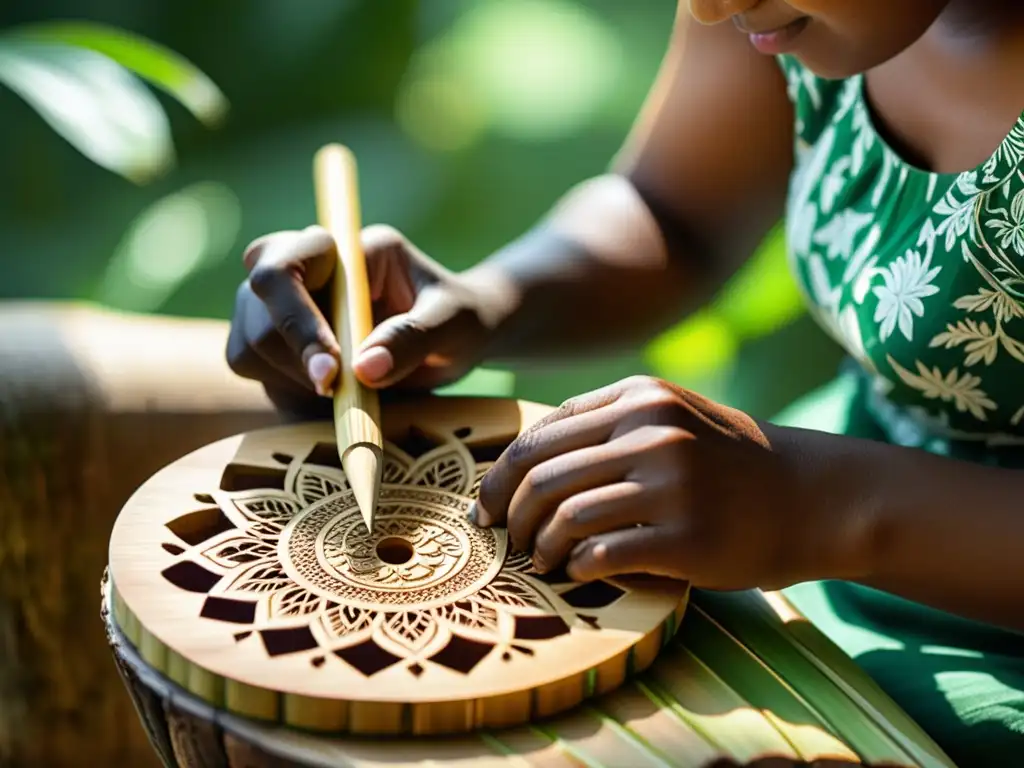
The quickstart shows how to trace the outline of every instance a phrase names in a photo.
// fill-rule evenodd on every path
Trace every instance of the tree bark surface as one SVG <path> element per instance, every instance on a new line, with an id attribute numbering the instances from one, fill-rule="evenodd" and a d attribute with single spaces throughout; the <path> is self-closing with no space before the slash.
<path id="1" fill-rule="evenodd" d="M 195 449 L 226 436 L 279 422 L 260 386 L 236 377 L 227 367 L 224 354 L 228 326 L 222 322 L 120 314 L 85 305 L 19 302 L 0 305 L 0 766 L 156 766 L 160 765 L 112 660 L 98 613 L 100 583 L 113 521 L 131 494 L 154 472 Z"/>

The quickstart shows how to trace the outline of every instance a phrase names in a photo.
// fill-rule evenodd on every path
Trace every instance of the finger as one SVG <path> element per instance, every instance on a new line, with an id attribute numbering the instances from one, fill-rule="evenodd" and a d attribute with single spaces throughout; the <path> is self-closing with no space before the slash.
<path id="1" fill-rule="evenodd" d="M 248 262 L 254 262 L 250 274 L 249 283 L 254 294 L 265 304 L 271 320 L 292 351 L 301 361 L 309 377 L 319 392 L 326 394 L 334 380 L 326 375 L 333 369 L 336 378 L 337 361 L 340 357 L 338 343 L 325 317 L 310 294 L 310 287 L 323 287 L 333 272 L 337 259 L 334 242 L 322 229 L 306 231 L 291 239 L 281 235 L 271 238 L 252 255 L 247 252 Z"/>
<path id="2" fill-rule="evenodd" d="M 625 382 L 620 381 L 566 400 L 555 410 L 534 422 L 523 434 L 542 429 L 557 422 L 592 411 L 597 410 L 618 401 L 626 389 Z"/>
<path id="3" fill-rule="evenodd" d="M 650 522 L 649 509 L 653 502 L 650 491 L 638 482 L 628 481 L 594 488 L 569 497 L 559 504 L 552 515 L 546 518 L 537 532 L 533 550 L 533 562 L 535 570 L 544 573 L 561 565 L 577 543 L 595 535 Z"/>
<path id="4" fill-rule="evenodd" d="M 616 450 L 606 443 L 557 456 L 533 468 L 516 490 L 508 509 L 507 524 L 509 535 L 515 548 L 521 551 L 531 551 L 537 531 L 547 518 L 554 514 L 559 505 L 571 497 L 582 492 L 624 480 L 633 462 L 633 457 Z"/>
<path id="5" fill-rule="evenodd" d="M 265 361 L 249 344 L 249 329 L 245 326 L 249 323 L 248 310 L 248 303 L 253 298 L 247 282 L 243 282 L 236 291 L 235 301 L 226 348 L 226 356 L 229 367 L 234 373 L 244 378 L 259 380 L 266 367 Z"/>
<path id="6" fill-rule="evenodd" d="M 483 478 L 476 504 L 476 520 L 479 525 L 489 526 L 506 520 L 513 497 L 530 472 L 540 465 L 558 456 L 605 443 L 614 429 L 620 415 L 614 408 L 604 407 L 554 421 L 539 422 L 519 435 L 500 456 Z"/>
<path id="7" fill-rule="evenodd" d="M 313 391 L 316 387 L 307 372 L 302 369 L 301 362 L 274 324 L 267 307 L 253 292 L 247 281 L 241 287 L 239 293 L 242 306 L 240 311 L 247 344 L 264 362 L 266 366 L 291 379 L 293 383 L 305 391 Z M 334 357 L 329 359 L 334 363 Z"/>
<path id="8" fill-rule="evenodd" d="M 410 311 L 415 301 L 416 292 L 409 267 L 409 259 L 411 246 L 401 233 L 391 227 L 383 225 L 371 225 L 363 230 L 361 238 L 367 265 L 367 269 L 372 301 L 385 304 L 388 315 Z"/>
<path id="9" fill-rule="evenodd" d="M 251 346 L 242 339 L 240 331 L 236 332 L 233 325 L 227 344 L 227 361 L 230 369 L 238 376 L 259 382 L 267 388 L 282 392 L 293 398 L 315 399 L 314 393 L 307 381 L 305 388 L 292 378 L 272 366 Z"/>
<path id="10" fill-rule="evenodd" d="M 335 240 L 326 229 L 315 225 L 300 231 L 287 231 L 275 233 L 258 238 L 248 245 L 243 254 L 243 262 L 247 270 L 251 273 L 266 259 L 291 263 L 301 270 L 304 283 L 309 291 L 316 292 L 328 286 L 337 264 L 337 253 Z"/>
<path id="11" fill-rule="evenodd" d="M 391 348 L 396 342 L 400 346 L 405 336 L 416 336 L 408 326 L 411 318 L 401 317 L 413 309 L 417 300 L 416 289 L 411 275 L 409 254 L 411 247 L 402 235 L 393 228 L 376 224 L 363 230 L 362 236 L 373 304 L 374 330 L 361 345 L 352 364 L 357 377 L 367 386 L 382 387 L 393 385 L 417 366 L 415 359 L 395 367 L 395 350 Z M 400 349 L 398 353 L 400 361 L 409 356 Z"/>
<path id="12" fill-rule="evenodd" d="M 322 400 L 330 404 L 330 400 L 316 396 L 311 386 L 307 380 L 300 381 L 273 366 L 252 346 L 243 340 L 239 341 L 242 333 L 232 326 L 227 347 L 228 365 L 235 374 L 261 383 L 271 400 L 276 404 L 279 400 L 294 404 L 299 403 L 311 403 Z"/>
<path id="13" fill-rule="evenodd" d="M 410 311 L 389 317 L 374 328 L 361 345 L 353 365 L 357 377 L 368 386 L 379 388 L 392 386 L 423 366 L 429 358 L 447 343 L 449 333 L 454 331 L 453 322 L 462 308 L 451 294 L 439 286 L 427 286 L 419 294 Z"/>
<path id="14" fill-rule="evenodd" d="M 584 582 L 619 575 L 639 573 L 682 578 L 684 565 L 679 561 L 680 555 L 671 553 L 675 537 L 661 526 L 641 526 L 604 533 L 585 539 L 573 549 L 566 567 L 567 574 L 575 581 Z"/>
<path id="15" fill-rule="evenodd" d="M 252 293 L 247 283 L 242 283 L 236 294 L 235 309 L 230 327 L 226 350 L 227 361 L 231 370 L 241 377 L 255 380 L 277 389 L 294 390 L 293 395 L 308 398 L 312 391 L 312 384 L 302 373 L 297 360 L 278 333 L 269 317 L 265 307 Z"/>

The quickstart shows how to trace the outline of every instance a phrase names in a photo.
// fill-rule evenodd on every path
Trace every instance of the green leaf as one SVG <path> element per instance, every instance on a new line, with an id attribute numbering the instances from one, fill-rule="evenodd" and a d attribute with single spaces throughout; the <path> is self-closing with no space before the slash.
<path id="1" fill-rule="evenodd" d="M 155 96 L 132 74 L 101 53 L 62 44 L 22 38 L 9 34 L 0 38 L 0 81 L 24 99 L 56 131 L 83 154 L 99 165 L 138 183 L 166 171 L 175 161 L 167 117 Z"/>
<path id="2" fill-rule="evenodd" d="M 144 38 L 122 30 L 95 23 L 74 21 L 60 21 L 22 26 L 5 34 L 3 38 L 63 45 L 90 50 L 107 57 L 174 97 L 199 120 L 209 126 L 217 125 L 223 120 L 228 110 L 228 100 L 211 79 L 185 58 L 167 48 Z"/>

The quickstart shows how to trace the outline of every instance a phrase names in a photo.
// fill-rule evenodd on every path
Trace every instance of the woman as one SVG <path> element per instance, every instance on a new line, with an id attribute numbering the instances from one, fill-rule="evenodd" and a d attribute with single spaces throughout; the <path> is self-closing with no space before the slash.
<path id="1" fill-rule="evenodd" d="M 693 0 L 680 8 L 672 45 L 637 127 L 612 172 L 571 190 L 540 225 L 464 274 L 449 273 L 389 228 L 370 227 L 364 237 L 379 324 L 352 364 L 370 386 L 431 388 L 455 380 L 483 361 L 569 356 L 640 343 L 709 299 L 784 214 L 793 272 L 816 319 L 850 355 L 852 370 L 774 423 L 763 422 L 662 381 L 638 376 L 572 399 L 510 446 L 484 481 L 475 515 L 479 525 L 507 525 L 512 541 L 544 569 L 564 564 L 577 580 L 640 570 L 685 579 L 704 589 L 782 588 L 962 765 L 1011 765 L 1024 748 L 1024 456 L 1024 54 L 1024 5 L 996 0 Z M 307 415 L 321 412 L 338 368 L 338 346 L 317 306 L 334 264 L 329 237 L 313 228 L 261 237 L 245 253 L 250 278 L 240 289 L 228 354 L 235 372 L 261 381 L 280 408 Z"/>

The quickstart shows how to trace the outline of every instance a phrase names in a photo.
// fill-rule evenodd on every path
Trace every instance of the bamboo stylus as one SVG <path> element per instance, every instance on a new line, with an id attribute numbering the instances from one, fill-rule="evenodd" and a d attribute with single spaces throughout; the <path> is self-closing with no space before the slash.
<path id="1" fill-rule="evenodd" d="M 314 158 L 314 175 L 318 222 L 335 238 L 339 259 L 333 282 L 333 327 L 340 345 L 341 363 L 334 394 L 334 417 L 338 450 L 344 472 L 368 530 L 372 531 L 381 480 L 383 461 L 383 441 L 380 426 L 379 400 L 376 391 L 366 387 L 356 379 L 352 365 L 356 350 L 373 328 L 371 296 L 364 254 L 361 243 L 361 219 L 356 163 L 350 149 L 333 143 L 323 147 Z"/>

